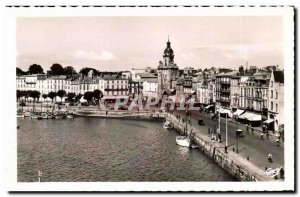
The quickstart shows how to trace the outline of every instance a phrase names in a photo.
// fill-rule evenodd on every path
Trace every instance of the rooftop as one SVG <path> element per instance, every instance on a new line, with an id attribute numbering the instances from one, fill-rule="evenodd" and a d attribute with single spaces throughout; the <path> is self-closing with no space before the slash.
<path id="1" fill-rule="evenodd" d="M 284 72 L 282 71 L 273 71 L 274 77 L 275 82 L 280 83 L 284 83 Z"/>
<path id="2" fill-rule="evenodd" d="M 151 73 L 137 73 L 137 75 L 138 75 L 142 78 L 157 78 L 157 76 L 155 74 Z"/>

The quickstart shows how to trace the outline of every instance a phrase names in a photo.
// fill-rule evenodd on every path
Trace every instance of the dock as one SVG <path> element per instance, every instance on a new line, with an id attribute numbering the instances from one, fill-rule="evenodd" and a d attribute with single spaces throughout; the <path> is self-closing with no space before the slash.
<path id="1" fill-rule="evenodd" d="M 264 170 L 258 167 L 246 159 L 241 157 L 241 156 L 234 152 L 229 152 L 225 153 L 225 146 L 215 141 L 212 141 L 208 135 L 204 135 L 199 132 L 195 127 L 188 126 L 188 135 L 192 129 L 193 135 L 193 142 L 199 147 L 200 151 L 207 155 L 209 157 L 217 164 L 220 166 L 230 174 L 236 178 L 241 181 L 247 181 L 251 182 L 262 181 L 275 181 L 275 179 L 269 176 L 267 176 Z M 185 129 L 186 123 L 182 122 L 173 115 L 169 113 L 165 118 L 172 123 L 176 131 L 183 135 Z"/>

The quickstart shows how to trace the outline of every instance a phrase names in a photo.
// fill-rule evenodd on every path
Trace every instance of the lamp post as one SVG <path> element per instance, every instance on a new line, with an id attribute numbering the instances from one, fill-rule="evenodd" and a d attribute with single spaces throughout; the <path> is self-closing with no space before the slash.
<path id="1" fill-rule="evenodd" d="M 226 114 L 226 147 L 228 147 L 228 134 L 227 121 L 227 112 Z"/>
<path id="2" fill-rule="evenodd" d="M 240 152 L 238 150 L 238 139 L 242 134 L 242 130 L 241 129 L 237 129 L 236 132 L 236 153 Z"/>

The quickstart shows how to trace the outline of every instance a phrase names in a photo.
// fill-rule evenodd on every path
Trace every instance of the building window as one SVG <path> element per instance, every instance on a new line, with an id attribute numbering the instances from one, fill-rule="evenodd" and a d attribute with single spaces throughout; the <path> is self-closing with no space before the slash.
<path id="1" fill-rule="evenodd" d="M 271 81 L 271 87 L 273 87 L 273 81 Z"/>
<path id="2" fill-rule="evenodd" d="M 273 109 L 273 102 L 271 102 L 271 107 L 270 105 L 272 111 Z"/>
<path id="3" fill-rule="evenodd" d="M 273 98 L 273 90 L 271 90 L 271 98 Z"/>
<path id="4" fill-rule="evenodd" d="M 276 100 L 278 97 L 278 92 L 276 92 Z"/>
<path id="5" fill-rule="evenodd" d="M 278 104 L 276 102 L 276 112 L 278 112 Z"/>

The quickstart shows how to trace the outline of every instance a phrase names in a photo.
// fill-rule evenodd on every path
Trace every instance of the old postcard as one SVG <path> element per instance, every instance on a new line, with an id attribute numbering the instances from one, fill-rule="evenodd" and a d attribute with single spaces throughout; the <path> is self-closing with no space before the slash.
<path id="1" fill-rule="evenodd" d="M 4 109 L 8 120 L 14 126 L 8 127 L 4 135 L 7 158 L 6 167 L 8 191 L 293 191 L 295 174 L 294 163 L 294 25 L 294 8 L 290 6 L 271 7 L 267 6 L 208 6 L 131 6 L 8 6 L 4 8 L 6 17 L 4 29 L 6 38 L 4 46 L 7 85 L 5 89 L 7 103 Z"/>

